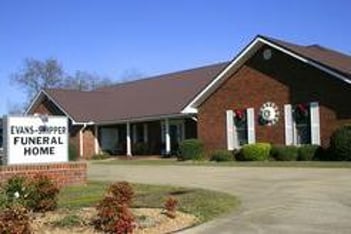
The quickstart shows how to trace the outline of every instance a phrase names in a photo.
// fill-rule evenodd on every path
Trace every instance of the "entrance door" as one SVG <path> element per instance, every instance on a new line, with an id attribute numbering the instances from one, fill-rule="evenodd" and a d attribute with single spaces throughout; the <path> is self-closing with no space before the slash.
<path id="1" fill-rule="evenodd" d="M 117 149 L 117 144 L 119 140 L 118 137 L 118 129 L 116 128 L 101 128 L 101 149 L 111 154 L 115 154 Z"/>

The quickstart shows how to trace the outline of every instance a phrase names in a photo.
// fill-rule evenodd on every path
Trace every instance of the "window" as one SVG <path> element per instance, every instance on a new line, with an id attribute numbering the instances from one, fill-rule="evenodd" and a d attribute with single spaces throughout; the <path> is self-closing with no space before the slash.
<path id="1" fill-rule="evenodd" d="M 317 144 L 318 146 L 320 143 L 320 133 L 319 106 L 317 102 L 311 102 L 313 103 L 289 105 L 289 104 L 284 106 L 285 122 L 285 140 L 287 145 Z"/>
<path id="2" fill-rule="evenodd" d="M 242 145 L 255 143 L 255 125 L 254 108 L 249 108 L 248 109 L 226 110 L 227 132 L 227 149 L 232 150 L 236 148 L 240 148 Z"/>

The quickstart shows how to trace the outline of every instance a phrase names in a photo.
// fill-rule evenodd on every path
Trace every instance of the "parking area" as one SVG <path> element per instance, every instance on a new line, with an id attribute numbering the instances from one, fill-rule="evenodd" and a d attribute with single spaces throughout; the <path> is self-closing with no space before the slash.
<path id="1" fill-rule="evenodd" d="M 331 168 L 295 168 L 245 167 L 218 167 L 196 166 L 149 166 L 89 164 L 87 177 L 91 180 L 106 180 L 110 181 L 123 180 L 140 183 L 159 184 L 169 184 L 183 186 L 197 187 L 216 190 L 236 195 L 242 203 L 239 209 L 227 215 L 189 230 L 184 233 L 350 233 L 351 227 L 351 169 Z"/>

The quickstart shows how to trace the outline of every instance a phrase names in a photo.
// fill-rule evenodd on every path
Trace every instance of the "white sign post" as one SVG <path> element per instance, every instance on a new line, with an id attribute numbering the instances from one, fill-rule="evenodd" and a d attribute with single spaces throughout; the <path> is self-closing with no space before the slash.
<path id="1" fill-rule="evenodd" d="M 9 116 L 4 118 L 4 146 L 5 156 L 4 165 L 21 164 L 45 163 L 68 162 L 68 121 L 67 117 L 57 116 L 25 116 L 17 117 Z"/>

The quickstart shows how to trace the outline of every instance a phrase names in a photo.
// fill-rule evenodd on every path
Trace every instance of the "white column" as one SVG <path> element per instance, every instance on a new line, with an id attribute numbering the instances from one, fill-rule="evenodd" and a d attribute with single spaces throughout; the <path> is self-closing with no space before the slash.
<path id="1" fill-rule="evenodd" d="M 227 144 L 227 150 L 234 150 L 235 146 L 234 145 L 234 126 L 235 128 L 234 121 L 234 114 L 233 110 L 227 110 L 226 113 L 226 126 Z"/>
<path id="2" fill-rule="evenodd" d="M 94 127 L 94 144 L 95 154 L 99 154 L 99 149 L 98 134 L 98 128 L 96 124 Z"/>
<path id="3" fill-rule="evenodd" d="M 165 119 L 165 137 L 166 149 L 166 153 L 167 155 L 171 153 L 171 145 L 170 132 L 169 119 L 167 119 L 169 118 Z"/>
<path id="4" fill-rule="evenodd" d="M 130 124 L 131 123 L 127 122 L 126 127 L 126 144 L 127 152 L 127 156 L 132 156 L 131 140 L 130 133 Z"/>
<path id="5" fill-rule="evenodd" d="M 144 138 L 143 136 L 144 143 L 147 143 L 148 141 L 148 127 L 147 123 L 144 123 L 143 126 L 143 132 Z"/>
<path id="6" fill-rule="evenodd" d="M 79 131 L 79 147 L 80 157 L 82 158 L 84 154 L 84 145 L 83 147 L 84 142 L 83 135 L 84 127 L 82 127 Z"/>

